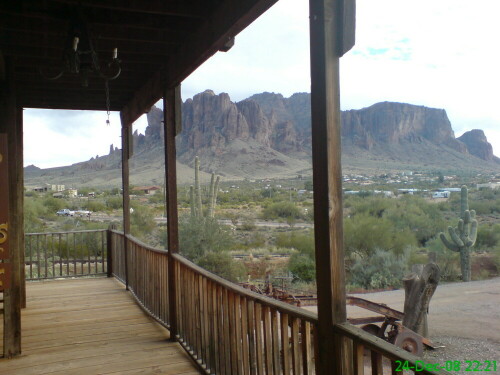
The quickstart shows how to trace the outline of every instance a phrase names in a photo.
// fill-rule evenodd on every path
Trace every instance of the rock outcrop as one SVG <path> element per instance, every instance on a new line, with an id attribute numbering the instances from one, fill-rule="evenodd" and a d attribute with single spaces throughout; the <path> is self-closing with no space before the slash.
<path id="1" fill-rule="evenodd" d="M 466 132 L 457 139 L 467 146 L 467 148 L 469 153 L 481 159 L 488 161 L 498 161 L 499 159 L 493 155 L 493 150 L 492 145 L 488 142 L 483 130 L 477 129 L 473 129 L 473 130 Z"/>

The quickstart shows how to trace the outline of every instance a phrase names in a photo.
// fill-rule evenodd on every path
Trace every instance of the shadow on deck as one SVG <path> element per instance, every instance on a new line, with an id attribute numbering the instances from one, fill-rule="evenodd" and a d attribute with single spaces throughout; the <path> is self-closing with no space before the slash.
<path id="1" fill-rule="evenodd" d="M 191 359 L 178 343 L 168 342 L 169 332 L 146 315 L 134 301 L 123 285 L 113 278 L 95 278 L 71 280 L 36 282 L 27 284 L 27 308 L 22 312 L 23 351 L 21 356 L 13 359 L 0 359 L 0 374 L 18 375 L 43 374 L 59 375 L 122 374 L 199 374 Z"/>

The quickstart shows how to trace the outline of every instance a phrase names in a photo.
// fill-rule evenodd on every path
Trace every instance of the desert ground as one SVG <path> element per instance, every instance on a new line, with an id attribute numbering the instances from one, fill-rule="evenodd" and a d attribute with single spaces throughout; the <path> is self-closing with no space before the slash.
<path id="1" fill-rule="evenodd" d="M 474 281 L 466 283 L 456 283 L 440 284 L 431 300 L 428 319 L 430 338 L 439 348 L 435 350 L 427 350 L 424 355 L 427 362 L 445 364 L 446 361 L 491 361 L 497 361 L 498 372 L 488 372 L 489 374 L 500 373 L 500 277 L 488 280 Z M 404 290 L 399 290 L 360 294 L 353 295 L 378 303 L 383 303 L 395 309 L 403 311 L 404 297 Z M 357 307 L 348 306 L 348 317 L 358 317 L 375 316 L 377 315 Z M 471 372 L 461 371 L 454 371 L 453 374 L 467 374 Z"/>

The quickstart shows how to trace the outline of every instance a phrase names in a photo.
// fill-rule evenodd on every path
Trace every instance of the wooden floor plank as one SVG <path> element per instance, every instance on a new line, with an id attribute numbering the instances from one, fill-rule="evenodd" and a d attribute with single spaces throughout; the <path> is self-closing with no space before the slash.
<path id="1" fill-rule="evenodd" d="M 169 332 L 144 314 L 121 284 L 113 279 L 103 278 L 81 279 L 27 283 L 27 308 L 23 310 L 22 319 L 23 334 L 22 343 L 23 355 L 13 359 L 0 359 L 0 374 L 18 375 L 117 374 L 179 374 L 190 375 L 199 373 L 195 365 L 179 344 L 167 341 Z"/>

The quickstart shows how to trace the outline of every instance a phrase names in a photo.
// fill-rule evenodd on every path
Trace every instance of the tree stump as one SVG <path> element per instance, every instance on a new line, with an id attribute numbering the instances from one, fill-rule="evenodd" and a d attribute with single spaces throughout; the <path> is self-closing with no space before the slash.
<path id="1" fill-rule="evenodd" d="M 412 272 L 404 277 L 403 280 L 405 291 L 404 314 L 403 325 L 424 337 L 428 337 L 428 329 L 427 318 L 430 301 L 436 289 L 440 279 L 440 268 L 434 263 L 429 263 L 426 265 L 420 264 L 412 266 Z"/>

